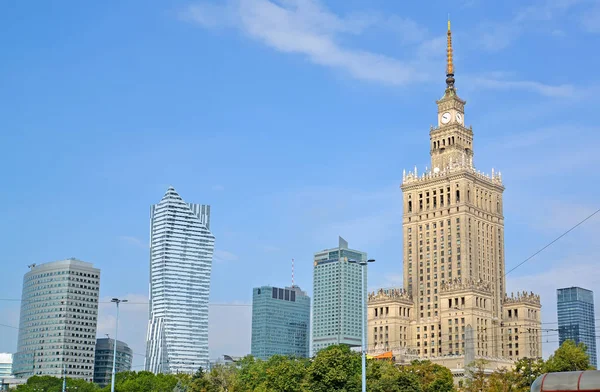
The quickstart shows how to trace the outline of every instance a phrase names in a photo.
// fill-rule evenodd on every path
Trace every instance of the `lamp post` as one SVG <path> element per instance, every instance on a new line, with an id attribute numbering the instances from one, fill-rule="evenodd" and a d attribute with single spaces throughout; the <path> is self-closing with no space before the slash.
<path id="1" fill-rule="evenodd" d="M 368 260 L 362 260 L 358 262 L 361 267 L 361 278 L 362 286 L 361 284 L 362 300 L 362 334 L 362 392 L 366 392 L 366 353 L 367 349 L 366 336 L 367 310 L 366 301 L 367 303 L 367 291 L 365 288 L 365 268 L 368 263 L 376 262 L 373 258 Z"/>
<path id="2" fill-rule="evenodd" d="M 110 301 L 115 303 L 116 305 L 117 312 L 116 313 L 116 318 L 115 337 L 114 341 L 113 360 L 112 370 L 111 385 L 111 392 L 114 392 L 115 388 L 115 381 L 116 359 L 117 343 L 118 331 L 119 309 L 119 304 L 122 302 L 128 302 L 128 300 L 121 300 L 117 298 L 114 298 Z"/>

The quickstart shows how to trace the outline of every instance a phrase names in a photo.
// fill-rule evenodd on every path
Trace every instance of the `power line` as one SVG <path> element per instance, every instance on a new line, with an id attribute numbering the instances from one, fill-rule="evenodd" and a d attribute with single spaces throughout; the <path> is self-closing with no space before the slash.
<path id="1" fill-rule="evenodd" d="M 521 266 L 546 249 L 579 226 L 591 218 L 599 212 L 600 212 L 600 208 L 570 228 L 559 236 L 543 247 L 523 261 L 517 265 L 507 272 L 506 271 L 505 276 L 507 275 Z"/>
<path id="2" fill-rule="evenodd" d="M 251 307 L 253 304 L 246 304 L 224 303 L 208 303 L 208 306 L 221 307 Z M 48 302 L 44 300 L 26 300 L 15 298 L 0 298 L 0 301 L 17 302 Z M 149 305 L 149 302 L 125 302 L 121 305 Z M 111 304 L 111 301 L 98 301 L 97 304 Z M 75 300 L 72 298 L 67 298 L 63 300 L 70 300 L 68 299 Z"/>

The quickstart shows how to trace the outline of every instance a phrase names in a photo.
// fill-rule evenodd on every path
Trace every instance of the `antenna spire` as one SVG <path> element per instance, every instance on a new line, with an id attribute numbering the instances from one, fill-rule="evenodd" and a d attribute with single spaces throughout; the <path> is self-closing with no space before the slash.
<path id="1" fill-rule="evenodd" d="M 292 257 L 292 265 L 291 263 L 292 269 L 292 286 L 293 288 L 295 284 L 294 279 L 294 260 Z"/>
<path id="2" fill-rule="evenodd" d="M 446 79 L 447 87 L 453 90 L 455 81 L 454 77 L 453 60 L 452 37 L 451 28 L 451 24 L 449 14 L 448 16 L 448 20 L 447 24 L 448 28 L 447 33 L 447 63 L 446 74 L 447 78 Z"/>

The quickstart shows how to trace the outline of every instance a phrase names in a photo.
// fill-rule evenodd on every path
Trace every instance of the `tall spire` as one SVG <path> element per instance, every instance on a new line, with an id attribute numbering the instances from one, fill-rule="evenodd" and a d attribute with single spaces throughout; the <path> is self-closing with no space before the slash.
<path id="1" fill-rule="evenodd" d="M 448 88 L 453 89 L 455 80 L 454 77 L 453 60 L 452 37 L 450 19 L 448 15 L 448 20 L 447 24 L 448 28 L 447 33 L 447 61 L 446 76 L 447 74 L 446 82 Z"/>

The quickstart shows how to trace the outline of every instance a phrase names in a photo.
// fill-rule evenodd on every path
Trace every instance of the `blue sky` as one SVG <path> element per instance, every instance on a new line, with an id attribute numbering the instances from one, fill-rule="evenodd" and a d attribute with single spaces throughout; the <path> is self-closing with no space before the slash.
<path id="1" fill-rule="evenodd" d="M 3 2 L 0 13 L 2 58 L 0 77 L 0 160 L 5 191 L 0 194 L 2 252 L 0 298 L 19 298 L 26 265 L 77 256 L 102 268 L 101 297 L 123 296 L 139 302 L 147 301 L 149 206 L 159 201 L 170 184 L 189 202 L 211 204 L 216 246 L 210 301 L 221 304 L 249 304 L 253 286 L 290 284 L 291 258 L 296 259 L 296 283 L 312 292 L 312 253 L 336 245 L 338 234 L 379 261 L 370 267 L 369 288 L 402 283 L 401 170 L 428 166 L 428 130 L 436 120 L 436 102 L 444 88 L 446 13 L 452 14 L 456 86 L 467 103 L 465 121 L 474 127 L 475 165 L 485 173 L 501 169 L 505 185 L 506 257 L 508 270 L 598 207 L 599 167 L 597 101 L 600 36 L 600 3 L 589 0 L 543 0 L 531 2 L 435 1 L 427 5 L 384 1 L 244 0 L 191 2 L 147 0 L 112 3 L 65 1 L 59 3 Z M 555 288 L 577 284 L 597 291 L 600 218 L 596 217 L 508 276 L 508 288 L 542 293 L 544 322 L 555 322 Z M 246 306 L 211 307 L 211 356 L 249 352 L 250 309 Z M 122 338 L 143 354 L 148 309 L 143 305 L 130 305 L 122 311 Z M 18 325 L 18 301 L 0 301 L 0 324 Z M 0 351 L 16 351 L 16 329 L 0 327 Z M 114 327 L 113 308 L 102 304 L 98 334 L 110 333 Z M 548 332 L 545 354 L 556 346 L 556 332 Z M 143 365 L 143 357 L 135 356 L 135 366 Z"/>

